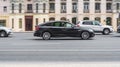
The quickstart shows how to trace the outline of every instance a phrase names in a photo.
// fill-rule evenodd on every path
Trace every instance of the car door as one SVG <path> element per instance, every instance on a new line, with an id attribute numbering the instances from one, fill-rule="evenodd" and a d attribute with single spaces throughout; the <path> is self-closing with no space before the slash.
<path id="1" fill-rule="evenodd" d="M 82 24 L 83 27 L 89 28 L 93 29 L 94 25 L 93 27 L 93 22 L 91 21 L 83 21 Z"/>
<path id="2" fill-rule="evenodd" d="M 103 30 L 100 23 L 97 21 L 93 21 L 93 30 L 97 32 L 101 32 Z"/>
<path id="3" fill-rule="evenodd" d="M 75 28 L 75 25 L 72 24 L 68 22 L 64 22 L 64 32 L 66 36 L 77 36 L 78 32 L 79 34 L 78 29 L 80 28 Z"/>
<path id="4" fill-rule="evenodd" d="M 53 35 L 58 36 L 62 36 L 63 35 L 63 31 L 64 27 L 62 27 L 62 23 L 59 21 L 55 21 L 54 23 L 53 21 L 53 26 L 51 28 L 51 33 L 52 31 Z"/>

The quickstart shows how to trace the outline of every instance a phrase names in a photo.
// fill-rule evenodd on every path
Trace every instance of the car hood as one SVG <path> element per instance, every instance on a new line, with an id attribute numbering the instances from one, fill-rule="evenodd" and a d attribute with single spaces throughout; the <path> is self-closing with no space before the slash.
<path id="1" fill-rule="evenodd" d="M 104 25 L 101 27 L 105 27 L 112 28 L 112 26 L 108 25 Z"/>
<path id="2" fill-rule="evenodd" d="M 5 27 L 1 26 L 3 27 L 0 27 L 0 29 L 7 30 L 9 29 L 10 30 L 12 29 Z"/>

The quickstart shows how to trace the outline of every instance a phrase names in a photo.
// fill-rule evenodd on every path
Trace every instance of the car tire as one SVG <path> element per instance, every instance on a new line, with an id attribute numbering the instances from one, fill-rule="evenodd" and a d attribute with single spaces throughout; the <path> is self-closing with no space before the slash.
<path id="1" fill-rule="evenodd" d="M 90 38 L 90 33 L 86 31 L 81 33 L 81 38 L 84 40 L 86 40 Z"/>
<path id="2" fill-rule="evenodd" d="M 7 37 L 8 36 L 5 31 L 1 31 L 0 33 L 0 37 Z"/>
<path id="3" fill-rule="evenodd" d="M 103 31 L 103 35 L 109 35 L 110 34 L 110 30 L 108 29 L 104 29 Z"/>
<path id="4" fill-rule="evenodd" d="M 51 38 L 51 34 L 48 32 L 44 32 L 42 36 L 43 40 L 49 40 Z"/>

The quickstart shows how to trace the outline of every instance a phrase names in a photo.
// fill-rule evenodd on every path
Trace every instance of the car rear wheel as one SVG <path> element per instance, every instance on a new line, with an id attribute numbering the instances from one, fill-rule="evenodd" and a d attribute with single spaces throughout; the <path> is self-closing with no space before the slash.
<path id="1" fill-rule="evenodd" d="M 5 31 L 1 31 L 0 33 L 0 37 L 6 37 L 7 35 Z"/>
<path id="2" fill-rule="evenodd" d="M 88 32 L 82 32 L 81 37 L 81 38 L 85 40 L 90 38 L 90 33 Z"/>
<path id="3" fill-rule="evenodd" d="M 103 34 L 105 35 L 109 35 L 110 34 L 110 30 L 108 29 L 104 29 Z"/>
<path id="4" fill-rule="evenodd" d="M 51 34 L 48 32 L 44 32 L 42 36 L 43 39 L 45 40 L 49 40 L 51 38 Z"/>

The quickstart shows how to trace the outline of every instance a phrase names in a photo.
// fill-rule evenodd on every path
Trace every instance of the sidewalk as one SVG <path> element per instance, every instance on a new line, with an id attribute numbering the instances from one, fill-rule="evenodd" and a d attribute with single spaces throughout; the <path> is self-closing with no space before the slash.
<path id="1" fill-rule="evenodd" d="M 120 67 L 120 62 L 0 62 L 0 67 Z"/>

